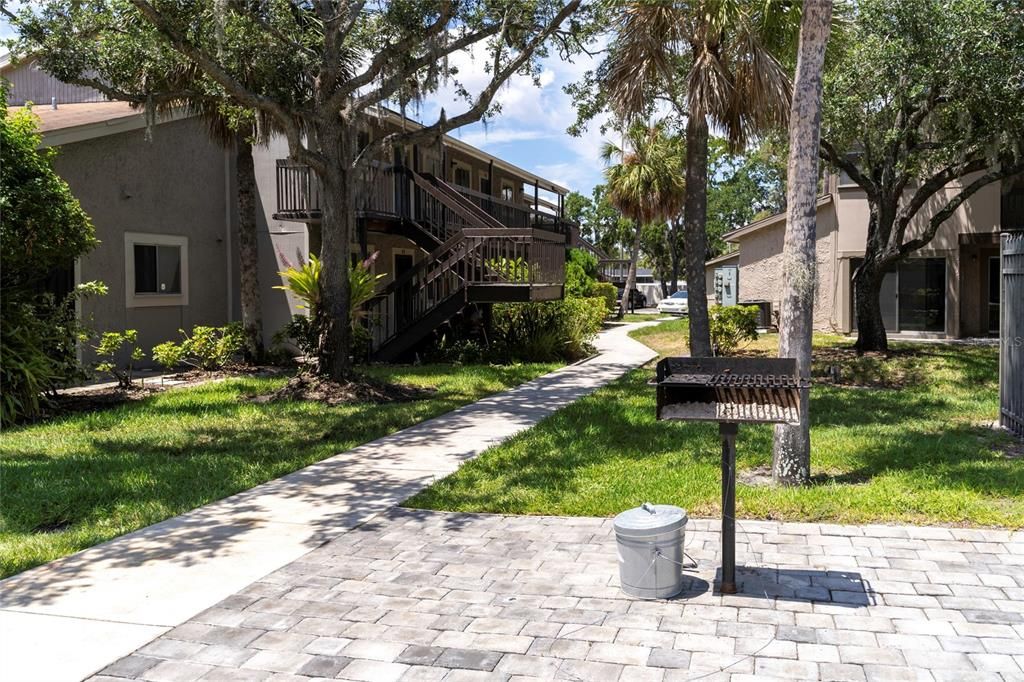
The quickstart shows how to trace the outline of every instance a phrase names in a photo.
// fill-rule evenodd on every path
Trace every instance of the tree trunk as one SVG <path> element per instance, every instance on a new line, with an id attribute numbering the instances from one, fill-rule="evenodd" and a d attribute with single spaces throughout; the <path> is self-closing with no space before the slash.
<path id="1" fill-rule="evenodd" d="M 617 319 L 622 319 L 627 310 L 630 303 L 632 289 L 634 288 L 636 279 L 637 263 L 639 255 L 641 240 L 642 226 L 638 224 L 636 228 L 635 234 L 631 250 L 629 267 Z"/>
<path id="2" fill-rule="evenodd" d="M 783 292 L 780 322 L 779 357 L 796 358 L 798 375 L 810 380 L 813 325 L 813 310 L 816 279 L 816 204 L 821 111 L 822 71 L 832 12 L 832 0 L 806 0 L 801 23 L 797 68 L 790 114 L 787 202 L 787 224 L 784 241 L 783 262 Z M 809 399 L 806 391 L 801 391 L 799 425 L 775 425 L 773 451 L 773 481 L 783 485 L 805 485 L 810 479 Z"/>
<path id="3" fill-rule="evenodd" d="M 318 258 L 322 256 L 322 222 L 320 223 L 307 223 L 307 241 L 309 253 L 317 256 Z"/>
<path id="4" fill-rule="evenodd" d="M 322 186 L 322 235 L 320 289 L 321 300 L 318 323 L 320 332 L 317 356 L 318 372 L 334 380 L 344 380 L 350 377 L 352 367 L 351 350 L 350 285 L 349 277 L 351 241 L 354 234 L 355 214 L 351 185 L 356 175 L 349 170 L 351 155 L 345 152 L 351 144 L 339 121 L 320 132 L 323 152 L 328 158 L 327 170 L 320 179 Z"/>
<path id="5" fill-rule="evenodd" d="M 690 356 L 695 357 L 711 357 L 711 348 L 705 276 L 705 264 L 707 248 L 706 221 L 707 201 L 708 129 L 704 115 L 695 115 L 691 112 L 687 122 L 686 135 L 686 192 L 684 212 L 687 286 L 688 290 L 689 334 Z"/>
<path id="6" fill-rule="evenodd" d="M 866 254 L 865 261 L 854 275 L 854 295 L 858 335 L 855 348 L 859 353 L 867 351 L 888 351 L 887 337 L 880 306 L 880 294 L 884 276 L 884 272 L 881 266 L 877 265 L 870 254 Z"/>
<path id="7" fill-rule="evenodd" d="M 677 220 L 671 220 L 669 227 L 669 237 L 670 239 L 669 250 L 671 262 L 671 285 L 669 291 L 670 295 L 676 293 L 678 289 L 679 276 L 681 265 L 682 254 L 680 253 L 678 235 L 679 226 Z"/>
<path id="8" fill-rule="evenodd" d="M 256 364 L 262 361 L 264 356 L 260 286 L 258 272 L 259 265 L 258 246 L 258 235 L 256 221 L 256 181 L 251 144 L 243 133 L 236 134 L 236 163 L 237 183 L 239 262 L 240 297 L 243 329 L 245 336 L 244 358 L 247 363 Z"/>

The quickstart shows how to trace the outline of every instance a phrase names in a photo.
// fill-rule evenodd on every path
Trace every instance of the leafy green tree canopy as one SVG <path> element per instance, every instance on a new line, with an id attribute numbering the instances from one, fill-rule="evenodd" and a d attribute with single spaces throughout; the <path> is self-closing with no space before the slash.
<path id="1" fill-rule="evenodd" d="M 38 120 L 28 108 L 7 112 L 0 123 L 0 215 L 0 253 L 2 257 L 2 274 L 0 278 L 5 294 L 12 287 L 33 287 L 46 278 L 55 268 L 68 266 L 78 257 L 92 249 L 97 242 L 91 222 L 64 180 L 55 173 L 52 166 L 55 149 L 39 149 L 41 137 L 37 130 Z M 0 87 L 0 93 L 6 98 L 6 87 Z"/>

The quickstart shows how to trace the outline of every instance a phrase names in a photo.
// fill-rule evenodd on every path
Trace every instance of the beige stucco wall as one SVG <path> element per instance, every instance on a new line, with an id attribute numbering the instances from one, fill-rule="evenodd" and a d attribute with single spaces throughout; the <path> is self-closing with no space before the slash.
<path id="1" fill-rule="evenodd" d="M 957 249 L 960 233 L 997 233 L 1000 228 L 1000 206 L 1001 196 L 999 183 L 993 183 L 984 187 L 958 208 L 956 212 L 940 226 L 935 238 L 926 251 L 943 252 Z M 869 219 L 868 201 L 863 190 L 855 186 L 839 187 L 836 197 L 839 223 L 842 227 L 839 239 L 839 250 L 841 255 L 863 255 Z M 914 237 L 925 228 L 932 215 L 962 188 L 962 183 L 952 183 L 930 199 L 911 222 L 908 231 L 908 238 Z M 972 175 L 963 180 L 968 184 L 978 176 Z M 912 194 L 908 191 L 907 198 Z"/>
<path id="2" fill-rule="evenodd" d="M 776 315 L 781 309 L 784 265 L 783 246 L 785 220 L 781 219 L 736 240 L 740 248 L 738 260 L 739 272 L 739 301 L 769 300 Z M 817 280 L 815 292 L 814 325 L 817 330 L 834 330 L 839 324 L 837 297 L 836 226 L 835 211 L 830 203 L 818 209 L 816 252 Z M 713 295 L 713 270 L 719 265 L 710 265 L 707 273 L 709 293 Z"/>
<path id="3" fill-rule="evenodd" d="M 148 357 L 150 348 L 160 342 L 180 339 L 178 328 L 188 329 L 197 324 L 223 325 L 232 317 L 232 303 L 228 251 L 233 239 L 226 181 L 229 157 L 223 149 L 211 143 L 201 123 L 194 120 L 184 120 L 153 127 L 151 141 L 147 141 L 142 130 L 91 139 L 59 147 L 54 169 L 64 178 L 94 223 L 100 245 L 79 262 L 79 281 L 101 280 L 109 287 L 108 295 L 87 300 L 82 307 L 83 314 L 100 331 L 138 329 L 140 343 Z M 189 299 L 187 305 L 148 307 L 127 307 L 126 300 L 125 231 L 188 237 L 188 281 Z M 82 354 L 88 362 L 94 355 L 87 347 Z"/>

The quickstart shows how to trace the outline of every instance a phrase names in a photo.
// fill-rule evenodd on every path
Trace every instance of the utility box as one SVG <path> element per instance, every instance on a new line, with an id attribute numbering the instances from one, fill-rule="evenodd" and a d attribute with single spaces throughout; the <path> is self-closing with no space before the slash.
<path id="1" fill-rule="evenodd" d="M 621 589 L 628 595 L 646 599 L 660 599 L 672 597 L 683 589 L 683 550 L 685 543 L 685 528 L 688 518 L 685 510 L 673 505 L 656 505 L 645 503 L 640 507 L 627 510 L 616 516 L 613 523 L 617 541 Z"/>
<path id="2" fill-rule="evenodd" d="M 722 306 L 733 306 L 737 305 L 738 297 L 738 267 L 733 265 L 716 267 L 714 274 L 714 292 L 716 303 Z"/>

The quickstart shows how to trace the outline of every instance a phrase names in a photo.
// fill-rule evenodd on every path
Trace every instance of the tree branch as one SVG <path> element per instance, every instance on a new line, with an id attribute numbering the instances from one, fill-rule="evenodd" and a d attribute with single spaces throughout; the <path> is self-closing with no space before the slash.
<path id="1" fill-rule="evenodd" d="M 331 99 L 331 107 L 339 110 L 345 99 L 362 87 L 369 84 L 380 75 L 381 71 L 391 62 L 397 59 L 401 54 L 409 49 L 408 42 L 396 42 L 383 47 L 363 72 L 352 78 L 338 88 Z M 451 3 L 447 3 L 434 22 L 423 29 L 420 35 L 420 40 L 425 43 L 445 30 L 451 18 L 450 12 L 452 8 Z M 440 53 L 427 53 L 435 58 L 449 54 L 453 50 L 448 50 Z M 411 71 L 406 68 L 403 78 Z"/>
<path id="2" fill-rule="evenodd" d="M 484 29 L 464 36 L 448 44 L 439 52 L 429 51 L 403 68 L 400 72 L 396 73 L 384 81 L 376 88 L 355 99 L 349 107 L 352 112 L 360 112 L 373 105 L 389 99 L 405 81 L 410 76 L 419 70 L 428 66 L 440 58 L 461 50 L 496 33 L 498 29 L 497 24 Z M 333 103 L 337 109 L 341 107 L 345 98 L 355 91 L 346 86 L 335 97 Z"/>
<path id="3" fill-rule="evenodd" d="M 960 163 L 949 165 L 932 176 L 918 187 L 911 199 L 899 210 L 894 221 L 893 244 L 898 245 L 902 244 L 907 227 L 912 219 L 917 214 L 927 201 L 950 182 L 971 173 L 984 170 L 988 167 L 988 161 L 982 157 L 976 157 Z"/>
<path id="4" fill-rule="evenodd" d="M 918 237 L 901 244 L 898 248 L 900 256 L 907 255 L 927 245 L 935 236 L 942 223 L 946 220 L 972 195 L 990 183 L 1019 174 L 1024 173 L 1024 160 L 1013 164 L 1004 165 L 981 176 L 966 186 L 941 209 L 931 217 L 929 224 L 924 233 Z"/>
<path id="5" fill-rule="evenodd" d="M 416 131 L 397 132 L 381 137 L 367 145 L 357 156 L 355 160 L 356 165 L 363 158 L 370 155 L 378 149 L 392 146 L 413 144 L 421 140 L 435 139 L 449 131 L 477 121 L 486 113 L 499 88 L 527 62 L 535 52 L 581 4 L 582 0 L 570 0 L 543 30 L 533 37 L 521 51 L 518 56 L 506 65 L 504 69 L 495 72 L 489 84 L 481 91 L 472 107 L 450 119 L 443 118 L 431 125 Z"/>
<path id="6" fill-rule="evenodd" d="M 834 166 L 846 172 L 854 182 L 867 192 L 869 196 L 873 196 L 877 195 L 878 191 L 877 185 L 869 178 L 862 174 L 858 166 L 836 150 L 832 143 L 825 138 L 821 138 L 820 143 L 820 150 L 819 154 L 822 159 L 830 163 Z"/>
<path id="7" fill-rule="evenodd" d="M 301 132 L 291 112 L 274 100 L 252 91 L 231 75 L 225 67 L 205 51 L 185 38 L 159 10 L 146 0 L 130 0 L 146 21 L 165 37 L 177 51 L 190 59 L 213 80 L 221 85 L 233 97 L 242 104 L 266 112 L 276 121 L 288 139 L 290 151 L 293 157 L 321 171 L 326 168 L 326 160 L 324 156 L 307 148 L 302 141 Z"/>

